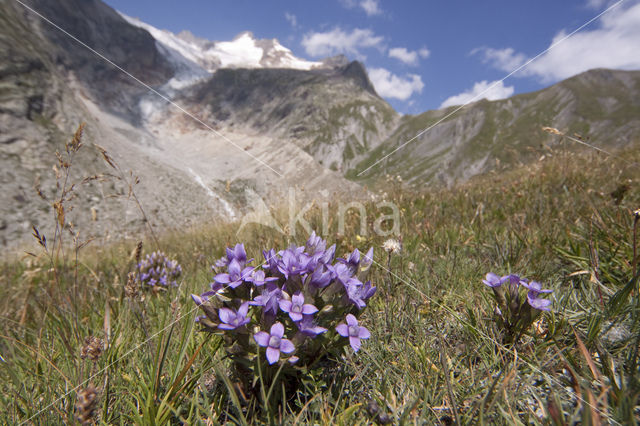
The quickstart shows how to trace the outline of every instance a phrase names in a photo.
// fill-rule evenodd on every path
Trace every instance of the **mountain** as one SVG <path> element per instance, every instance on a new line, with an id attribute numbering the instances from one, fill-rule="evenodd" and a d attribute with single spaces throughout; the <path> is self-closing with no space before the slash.
<path id="1" fill-rule="evenodd" d="M 53 3 L 47 0 L 31 0 L 26 3 L 32 11 L 15 2 L 0 2 L 0 177 L 3 187 L 0 204 L 0 244 L 9 244 L 29 237 L 31 225 L 36 225 L 49 235 L 51 223 L 50 207 L 55 199 L 57 184 L 52 169 L 57 163 L 55 151 L 61 152 L 80 122 L 86 122 L 85 147 L 74 161 L 74 178 L 114 172 L 102 160 L 93 143 L 103 146 L 128 177 L 129 170 L 141 179 L 134 191 L 157 228 L 178 227 L 210 220 L 235 220 L 259 201 L 273 206 L 294 187 L 297 204 L 311 198 L 332 198 L 337 193 L 364 194 L 358 185 L 323 166 L 297 142 L 281 138 L 275 133 L 263 133 L 259 128 L 238 123 L 209 121 L 207 109 L 194 104 L 176 104 L 192 98 L 194 84 L 215 84 L 229 72 L 242 74 L 247 69 L 223 68 L 210 72 L 197 63 L 191 64 L 176 50 L 170 51 L 144 29 L 132 25 L 114 10 L 97 0 L 66 0 Z M 135 235 L 144 225 L 123 181 L 94 180 L 78 189 L 77 208 L 68 215 L 79 228 L 96 235 Z M 385 103 L 371 91 L 365 73 L 358 77 L 367 81 L 359 81 L 348 73 L 349 65 L 336 58 L 309 71 L 287 70 L 322 76 L 313 90 L 331 92 L 333 84 L 344 80 L 342 88 L 354 92 L 342 94 L 342 99 L 356 98 L 366 92 L 377 103 Z M 257 40 L 254 44 L 264 51 L 260 68 L 249 71 L 279 73 L 272 67 L 279 58 L 285 62 L 292 59 L 277 43 Z M 36 15 L 34 10 L 87 45 L 82 45 Z M 340 105 L 327 96 L 323 96 L 324 108 Z M 33 188 L 36 181 L 47 200 L 40 199 Z M 235 40 L 244 44 L 250 35 L 244 34 Z M 216 43 L 217 52 L 231 45 Z"/>
<path id="2" fill-rule="evenodd" d="M 595 69 L 583 73 L 536 92 L 517 95 L 507 99 L 494 101 L 481 100 L 461 108 L 453 107 L 424 113 L 416 116 L 404 116 L 397 127 L 389 137 L 346 174 L 359 182 L 370 182 L 386 174 L 402 176 L 405 182 L 416 185 L 437 182 L 449 185 L 465 180 L 475 175 L 495 169 L 497 165 L 511 166 L 538 158 L 545 153 L 544 147 L 557 145 L 562 141 L 559 137 L 543 131 L 542 127 L 554 127 L 569 135 L 577 134 L 587 138 L 587 142 L 605 150 L 636 145 L 640 142 L 640 71 L 623 71 Z M 565 142 L 567 150 L 585 148 L 572 142 Z"/>
<path id="3" fill-rule="evenodd" d="M 94 179 L 78 187 L 75 210 L 67 212 L 73 223 L 90 235 L 106 237 L 137 236 L 145 224 L 130 194 L 127 182 L 141 181 L 132 188 L 155 228 L 167 228 L 238 219 L 258 206 L 269 207 L 290 199 L 290 188 L 298 206 L 307 199 L 329 200 L 369 196 L 362 184 L 371 184 L 388 174 L 398 175 L 413 186 L 437 183 L 450 185 L 480 173 L 537 159 L 545 146 L 559 143 L 559 137 L 542 132 L 543 125 L 588 136 L 594 144 L 605 149 L 637 143 L 640 126 L 640 71 L 593 70 L 540 91 L 493 102 L 485 101 L 411 116 L 399 114 L 377 94 L 362 63 L 339 56 L 315 62 L 298 58 L 276 40 L 259 40 L 247 31 L 230 41 L 209 41 L 185 32 L 174 34 L 120 14 L 98 0 L 27 0 L 27 8 L 16 2 L 0 2 L 0 181 L 4 187 L 0 199 L 0 246 L 28 239 L 32 224 L 51 235 L 51 206 L 59 189 L 52 169 L 57 163 L 55 152 L 61 152 L 80 122 L 86 122 L 83 151 L 74 159 L 73 178 L 79 182 L 84 176 L 115 174 L 92 144 L 100 144 L 121 167 L 117 177 Z M 33 186 L 37 184 L 46 200 L 40 199 Z"/>

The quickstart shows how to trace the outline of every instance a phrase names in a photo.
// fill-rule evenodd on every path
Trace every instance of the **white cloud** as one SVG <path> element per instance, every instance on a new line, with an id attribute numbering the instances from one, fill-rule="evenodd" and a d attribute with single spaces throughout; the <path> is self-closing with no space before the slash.
<path id="1" fill-rule="evenodd" d="M 398 59 L 404 63 L 410 65 L 418 65 L 418 53 L 414 51 L 410 51 L 403 47 L 397 47 L 389 50 L 388 55 L 389 57 Z"/>
<path id="2" fill-rule="evenodd" d="M 404 78 L 398 76 L 383 68 L 371 68 L 368 73 L 371 81 L 379 95 L 386 98 L 392 98 L 405 100 L 412 96 L 414 92 L 421 93 L 424 85 L 420 76 L 415 74 L 409 74 Z"/>
<path id="3" fill-rule="evenodd" d="M 365 59 L 364 55 L 361 54 L 360 49 L 369 48 L 380 48 L 384 39 L 382 36 L 377 36 L 369 29 L 354 29 L 349 33 L 337 28 L 330 31 L 322 33 L 310 33 L 304 36 L 301 44 L 309 55 L 317 57 L 334 55 L 339 53 L 350 54 L 360 59 Z"/>
<path id="4" fill-rule="evenodd" d="M 379 2 L 378 0 L 363 0 L 361 1 L 360 1 L 359 5 L 365 12 L 368 16 L 378 15 L 382 13 L 382 10 L 380 9 Z"/>
<path id="5" fill-rule="evenodd" d="M 352 9 L 358 7 L 362 9 L 368 16 L 372 16 L 382 14 L 382 10 L 380 7 L 380 0 L 341 0 L 342 5 L 348 9 Z"/>
<path id="6" fill-rule="evenodd" d="M 549 83 L 567 78 L 593 68 L 606 68 L 632 70 L 640 68 L 640 2 L 633 5 L 625 8 L 618 6 L 600 18 L 597 23 L 597 28 L 590 30 L 583 30 L 562 41 L 568 34 L 564 31 L 558 32 L 549 45 L 558 44 L 518 72 L 519 76 L 536 76 L 544 83 Z M 510 72 L 514 70 L 508 66 L 524 63 L 527 57 L 521 53 L 517 53 L 511 48 L 499 50 L 485 48 L 479 50 L 484 53 L 485 59 L 495 67 Z"/>
<path id="7" fill-rule="evenodd" d="M 481 54 L 483 63 L 491 63 L 494 67 L 509 73 L 516 69 L 526 62 L 528 58 L 524 54 L 515 52 L 513 48 L 496 49 L 484 47 L 472 49 L 471 54 Z"/>
<path id="8" fill-rule="evenodd" d="M 455 105 L 463 105 L 467 103 L 473 102 L 483 98 L 490 100 L 495 100 L 507 98 L 514 93 L 514 86 L 504 86 L 503 81 L 498 81 L 488 82 L 485 80 L 480 82 L 475 83 L 472 89 L 454 96 L 452 96 L 447 99 L 441 104 L 440 108 L 443 108 Z"/>
<path id="9" fill-rule="evenodd" d="M 399 60 L 405 64 L 414 66 L 418 64 L 418 56 L 424 59 L 429 58 L 430 52 L 425 46 L 417 51 L 411 51 L 406 48 L 402 47 L 396 47 L 389 49 L 388 56 Z"/>
<path id="10" fill-rule="evenodd" d="M 611 3 L 613 3 L 612 0 L 587 0 L 587 7 L 593 9 L 598 9 L 602 8 L 606 5 L 607 6 Z"/>
<path id="11" fill-rule="evenodd" d="M 292 14 L 288 12 L 285 12 L 285 18 L 291 25 L 294 29 L 298 27 L 297 19 L 296 15 Z"/>

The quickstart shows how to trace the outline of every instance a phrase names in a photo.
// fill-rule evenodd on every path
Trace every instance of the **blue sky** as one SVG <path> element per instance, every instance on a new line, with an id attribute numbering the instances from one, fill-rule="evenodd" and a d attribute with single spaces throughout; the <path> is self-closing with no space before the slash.
<path id="1" fill-rule="evenodd" d="M 444 106 L 465 103 L 495 83 L 483 96 L 494 99 L 536 90 L 591 68 L 640 69 L 640 0 L 559 0 L 514 1 L 496 0 L 474 1 L 334 0 L 314 1 L 274 0 L 268 1 L 214 0 L 106 0 L 107 4 L 124 13 L 159 28 L 177 33 L 184 29 L 210 40 L 230 40 L 240 32 L 251 31 L 258 38 L 276 38 L 297 56 L 307 59 L 318 59 L 340 53 L 364 63 L 378 92 L 400 112 L 414 114 Z M 611 6 L 611 10 L 503 82 L 499 80 Z"/>

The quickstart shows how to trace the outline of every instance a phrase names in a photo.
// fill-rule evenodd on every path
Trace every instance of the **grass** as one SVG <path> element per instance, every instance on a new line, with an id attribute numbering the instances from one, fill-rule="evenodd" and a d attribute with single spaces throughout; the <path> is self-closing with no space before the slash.
<path id="1" fill-rule="evenodd" d="M 0 302 L 2 329 L 0 340 L 0 410 L 8 424 L 70 424 L 78 414 L 98 424 L 265 424 L 361 424 L 378 423 L 409 424 L 553 424 L 596 423 L 629 424 L 640 421 L 638 357 L 640 305 L 634 273 L 633 211 L 640 208 L 637 152 L 620 153 L 615 157 L 554 151 L 549 158 L 511 170 L 485 175 L 451 189 L 429 188 L 420 191 L 405 189 L 397 179 L 379 183 L 401 212 L 402 253 L 389 256 L 380 248 L 386 237 L 372 235 L 373 217 L 368 217 L 368 235 L 359 235 L 359 216 L 348 215 L 345 233 L 337 236 L 334 222 L 327 240 L 337 243 L 339 256 L 356 248 L 376 247 L 373 278 L 379 289 L 361 320 L 373 334 L 356 355 L 350 349 L 321 372 L 309 372 L 302 386 L 274 411 L 236 392 L 218 338 L 199 332 L 194 322 L 196 311 L 189 294 L 203 291 L 212 278 L 210 265 L 235 243 L 238 224 L 201 226 L 144 240 L 143 253 L 159 248 L 180 262 L 184 271 L 179 288 L 131 297 L 124 295 L 128 272 L 134 271 L 137 240 L 108 245 L 56 244 L 55 238 L 47 243 L 46 253 L 34 239 L 33 256 L 3 262 L 0 268 Z M 553 307 L 517 345 L 503 345 L 501 332 L 491 320 L 493 307 L 489 291 L 480 281 L 489 270 L 501 274 L 512 272 L 537 279 L 553 290 Z M 305 241 L 301 231 L 296 238 L 255 226 L 240 234 L 250 256 L 261 260 L 261 250 Z M 95 360 L 80 356 L 87 335 L 107 343 Z M 321 211 L 312 209 L 306 217 L 313 226 L 321 230 Z M 629 187 L 618 205 L 609 194 L 625 183 Z M 58 238 L 69 229 L 61 226 Z"/>

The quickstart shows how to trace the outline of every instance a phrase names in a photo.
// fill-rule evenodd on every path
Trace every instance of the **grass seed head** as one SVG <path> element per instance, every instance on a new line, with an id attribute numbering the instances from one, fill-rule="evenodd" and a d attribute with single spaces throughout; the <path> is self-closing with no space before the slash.
<path id="1" fill-rule="evenodd" d="M 75 406 L 75 412 L 76 410 L 75 418 L 82 426 L 93 424 L 93 418 L 97 404 L 97 389 L 90 385 L 88 387 L 81 390 L 77 395 L 77 400 Z"/>
<path id="2" fill-rule="evenodd" d="M 99 359 L 102 354 L 104 345 L 103 340 L 93 336 L 87 336 L 81 349 L 81 353 L 80 355 L 81 359 L 89 358 L 91 361 L 95 362 Z"/>

